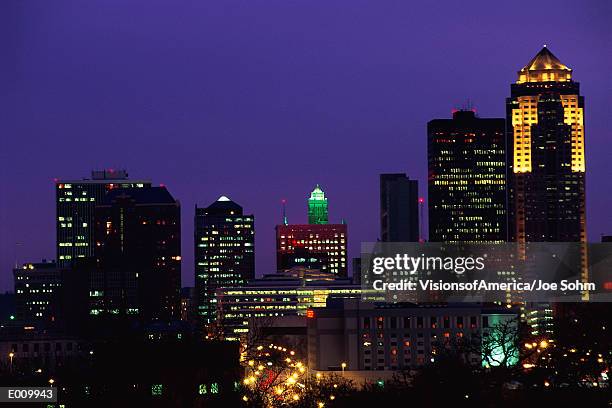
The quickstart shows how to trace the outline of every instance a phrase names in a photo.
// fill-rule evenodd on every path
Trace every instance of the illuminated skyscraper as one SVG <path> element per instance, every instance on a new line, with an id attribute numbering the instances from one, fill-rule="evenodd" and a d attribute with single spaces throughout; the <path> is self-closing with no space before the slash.
<path id="1" fill-rule="evenodd" d="M 507 100 L 507 130 L 508 164 L 510 181 L 509 200 L 510 239 L 519 243 L 530 242 L 586 242 L 585 197 L 584 105 L 584 99 L 579 93 L 579 83 L 572 80 L 572 70 L 560 62 L 545 46 L 527 65 L 518 72 L 518 81 L 511 85 L 511 96 Z"/>
<path id="2" fill-rule="evenodd" d="M 528 64 L 519 71 L 517 82 L 511 85 L 511 96 L 507 100 L 507 135 L 509 190 L 509 240 L 518 242 L 521 249 L 528 242 L 586 242 L 585 184 L 584 115 L 584 100 L 579 91 L 579 83 L 572 80 L 572 70 L 562 63 L 544 46 Z M 527 305 L 526 317 L 534 335 L 552 333 L 552 321 L 553 307 L 547 304 Z M 580 258 L 572 268 L 583 272 L 583 279 L 587 279 L 586 251 L 582 251 Z"/>
<path id="3" fill-rule="evenodd" d="M 343 222 L 339 224 L 328 224 L 328 205 L 326 196 L 317 183 L 308 200 L 308 224 L 287 224 L 287 219 L 283 216 L 283 224 L 276 226 L 277 271 L 284 271 L 296 267 L 315 269 L 345 277 L 347 273 L 347 225 Z"/>
<path id="4" fill-rule="evenodd" d="M 91 179 L 73 180 L 55 180 L 56 194 L 56 252 L 58 268 L 69 266 L 81 258 L 88 258 L 94 256 L 94 240 L 93 227 L 95 206 L 101 202 L 108 191 L 117 188 L 143 188 L 152 186 L 150 181 L 144 181 L 128 180 L 128 173 L 124 170 L 105 170 L 101 171 L 93 171 Z"/>
<path id="5" fill-rule="evenodd" d="M 326 199 L 325 194 L 321 189 L 318 183 L 315 188 L 311 193 L 310 197 L 308 200 L 308 224 L 328 224 L 328 208 L 327 197 Z"/>
<path id="6" fill-rule="evenodd" d="M 216 320 L 216 302 L 215 293 L 218 288 L 242 286 L 255 277 L 254 264 L 254 215 L 243 215 L 243 208 L 223 195 L 207 208 L 195 208 L 195 279 L 197 302 L 197 314 L 201 324 L 208 324 Z"/>
<path id="7" fill-rule="evenodd" d="M 493 118 L 481 119 L 472 110 L 461 110 L 453 113 L 453 119 L 436 119 L 428 122 L 428 174 L 429 218 L 429 240 L 433 242 L 452 242 L 491 243 L 507 241 L 506 214 L 506 164 L 504 132 L 504 119 Z"/>
<path id="8" fill-rule="evenodd" d="M 380 174 L 380 208 L 381 240 L 384 242 L 415 242 L 419 241 L 419 224 L 418 209 L 419 205 L 418 188 L 418 184 L 417 180 L 411 180 L 404 174 Z"/>

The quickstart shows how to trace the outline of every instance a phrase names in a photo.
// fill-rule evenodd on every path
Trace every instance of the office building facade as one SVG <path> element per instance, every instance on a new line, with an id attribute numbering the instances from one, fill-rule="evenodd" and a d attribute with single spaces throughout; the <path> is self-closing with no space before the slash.
<path id="1" fill-rule="evenodd" d="M 303 267 L 316 269 L 343 277 L 347 277 L 347 224 L 289 224 L 289 225 L 276 225 L 277 267 L 278 272 L 297 267 Z"/>
<path id="2" fill-rule="evenodd" d="M 96 205 L 102 203 L 107 192 L 117 188 L 146 188 L 151 186 L 150 181 L 129 180 L 126 170 L 104 170 L 100 171 L 92 171 L 91 179 L 73 180 L 55 180 L 56 202 L 56 259 L 59 267 L 67 267 L 85 258 L 90 258 L 94 256 L 94 213 Z"/>
<path id="3" fill-rule="evenodd" d="M 225 287 L 238 287 L 244 285 L 251 279 L 255 278 L 254 216 L 245 214 L 242 207 L 223 195 L 208 207 L 195 209 L 195 235 L 194 239 L 195 263 L 195 283 L 197 302 L 197 314 L 200 324 L 207 325 L 216 320 L 216 301 L 215 294 L 218 288 Z"/>
<path id="4" fill-rule="evenodd" d="M 58 267 L 56 263 L 44 261 L 33 263 L 27 263 L 20 267 L 13 270 L 16 311 L 15 316 L 17 324 L 31 329 L 44 330 L 48 329 L 65 332 L 69 331 L 73 332 L 78 331 L 80 325 L 86 318 L 88 279 L 88 275 L 72 269 Z"/>
<path id="5" fill-rule="evenodd" d="M 572 70 L 560 62 L 545 46 L 518 74 L 518 81 L 511 85 L 511 96 L 507 100 L 507 127 L 508 165 L 510 180 L 509 201 L 510 207 L 509 218 L 511 240 L 521 243 L 530 242 L 586 242 L 585 185 L 584 97 L 580 95 L 579 83 L 572 80 Z"/>
<path id="6" fill-rule="evenodd" d="M 521 257 L 525 255 L 525 245 L 530 242 L 586 242 L 584 97 L 580 95 L 580 84 L 572 79 L 572 71 L 544 46 L 529 63 L 518 72 L 518 79 L 511 87 L 511 95 L 506 101 L 508 158 L 507 162 L 509 182 L 508 195 L 509 239 L 518 243 Z M 534 335 L 550 335 L 554 332 L 553 314 L 554 306 L 547 304 L 536 304 L 527 306 L 526 317 Z M 588 280 L 586 247 L 577 260 L 570 262 L 572 269 L 581 271 L 582 279 Z"/>
<path id="7" fill-rule="evenodd" d="M 340 371 L 342 362 L 346 365 L 343 369 L 350 371 L 390 370 L 394 371 L 421 367 L 434 361 L 441 350 L 446 347 L 454 347 L 462 342 L 483 339 L 483 333 L 491 333 L 492 329 L 506 321 L 508 325 L 516 323 L 516 313 L 508 309 L 489 309 L 477 304 L 418 305 L 414 304 L 384 304 L 364 303 L 357 299 L 333 299 L 325 309 L 314 309 L 308 321 L 308 365 L 311 369 L 325 371 Z M 484 361 L 481 353 L 471 352 L 467 356 L 469 364 L 480 365 Z"/>
<path id="8" fill-rule="evenodd" d="M 404 174 L 380 174 L 380 237 L 382 242 L 418 242 L 420 237 L 419 230 L 419 208 L 418 185 L 417 180 L 411 180 Z"/>
<path id="9" fill-rule="evenodd" d="M 274 320 L 281 317 L 294 316 L 306 317 L 308 309 L 325 307 L 328 298 L 332 297 L 349 298 L 359 298 L 362 293 L 361 287 L 353 284 L 352 280 L 316 270 L 301 268 L 295 268 L 281 273 L 266 275 L 261 278 L 250 281 L 246 286 L 221 288 L 217 292 L 217 311 L 219 320 L 223 329 L 223 337 L 228 340 L 237 340 L 249 331 L 249 325 L 260 324 L 265 326 L 273 324 Z"/>
<path id="10" fill-rule="evenodd" d="M 487 119 L 479 118 L 472 110 L 461 110 L 453 113 L 453 119 L 436 119 L 428 122 L 428 199 L 429 221 L 429 241 L 434 242 L 501 243 L 507 240 L 505 120 L 496 118 Z"/>
<path id="11" fill-rule="evenodd" d="M 96 263 L 92 272 L 90 287 L 90 315 L 111 317 L 115 316 L 133 318 L 146 323 L 155 320 L 167 321 L 180 319 L 181 240 L 180 205 L 172 196 L 165 187 L 152 187 L 149 188 L 114 189 L 107 194 L 103 202 L 96 207 L 95 224 Z"/>

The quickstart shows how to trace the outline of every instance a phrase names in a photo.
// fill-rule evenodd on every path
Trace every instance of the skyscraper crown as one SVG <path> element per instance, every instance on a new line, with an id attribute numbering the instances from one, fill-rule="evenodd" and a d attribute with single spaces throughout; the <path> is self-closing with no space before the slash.
<path id="1" fill-rule="evenodd" d="M 526 66 L 521 69 L 518 73 L 519 77 L 517 83 L 534 82 L 565 82 L 571 80 L 572 69 L 569 68 L 560 61 L 545 45 Z"/>
<path id="2" fill-rule="evenodd" d="M 242 207 L 224 195 L 222 195 L 217 200 L 203 210 L 205 215 L 242 215 L 243 211 Z"/>
<path id="3" fill-rule="evenodd" d="M 326 200 L 325 195 L 325 194 L 318 184 L 317 184 L 314 190 L 312 191 L 310 196 L 310 200 Z"/>
<path id="4" fill-rule="evenodd" d="M 325 196 L 325 194 L 318 184 L 312 192 L 308 200 L 308 216 L 309 224 L 328 224 L 328 214 L 327 199 Z"/>

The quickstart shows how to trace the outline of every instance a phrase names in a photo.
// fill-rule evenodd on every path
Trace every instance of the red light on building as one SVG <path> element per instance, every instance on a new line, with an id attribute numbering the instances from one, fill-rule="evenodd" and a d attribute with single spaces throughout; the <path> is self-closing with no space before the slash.
<path id="1" fill-rule="evenodd" d="M 310 309 L 308 309 L 306 313 L 306 317 L 309 318 L 314 318 L 315 316 L 314 310 Z"/>
<path id="2" fill-rule="evenodd" d="M 604 282 L 603 284 L 603 288 L 606 290 L 612 290 L 612 281 L 607 281 L 609 282 Z"/>
<path id="3" fill-rule="evenodd" d="M 424 197 L 419 197 L 418 202 L 421 204 L 423 204 L 425 200 Z"/>
<path id="4" fill-rule="evenodd" d="M 276 226 L 277 271 L 284 271 L 296 266 L 301 266 L 336 274 L 340 276 L 347 276 L 347 224 L 285 224 Z M 305 265 L 306 260 L 311 263 Z"/>

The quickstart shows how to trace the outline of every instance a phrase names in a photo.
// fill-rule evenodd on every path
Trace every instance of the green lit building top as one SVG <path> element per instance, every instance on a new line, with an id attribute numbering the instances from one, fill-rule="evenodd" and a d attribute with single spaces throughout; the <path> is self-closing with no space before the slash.
<path id="1" fill-rule="evenodd" d="M 328 206 L 327 199 L 325 196 L 325 194 L 318 184 L 312 192 L 308 200 L 308 224 L 328 224 Z"/>

